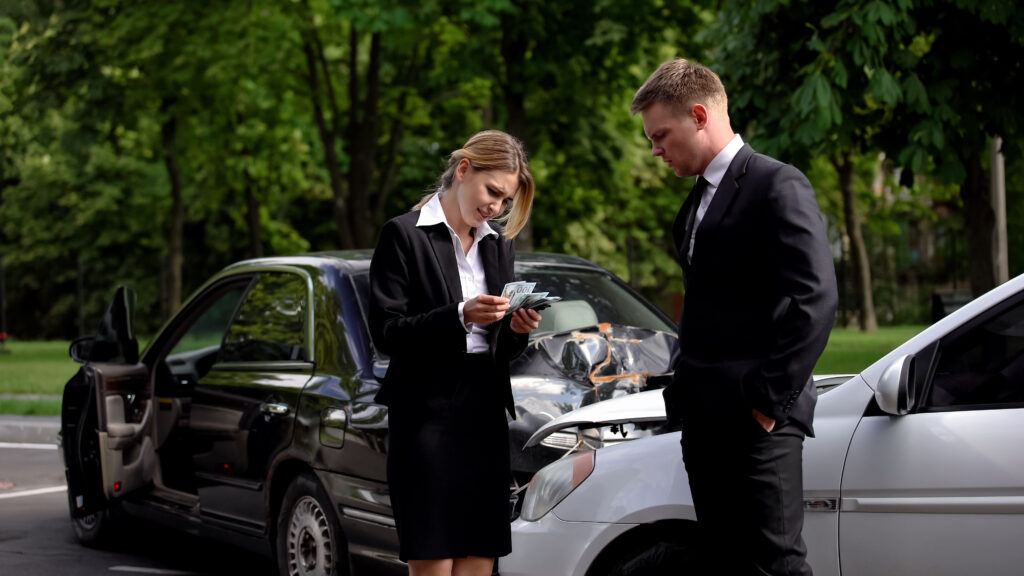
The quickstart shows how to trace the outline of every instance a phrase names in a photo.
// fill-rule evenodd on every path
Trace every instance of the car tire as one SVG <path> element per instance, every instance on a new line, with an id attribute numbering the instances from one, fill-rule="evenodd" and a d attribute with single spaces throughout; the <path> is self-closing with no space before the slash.
<path id="1" fill-rule="evenodd" d="M 318 481 L 312 474 L 301 474 L 294 479 L 285 493 L 277 520 L 276 548 L 279 572 L 282 576 L 346 576 L 350 573 L 347 546 L 331 502 Z"/>
<path id="2" fill-rule="evenodd" d="M 111 540 L 111 534 L 114 530 L 115 526 L 114 516 L 109 509 L 103 509 L 80 517 L 71 516 L 70 520 L 77 539 L 82 544 L 89 547 L 99 547 Z"/>
<path id="3" fill-rule="evenodd" d="M 699 573 L 693 560 L 691 548 L 682 543 L 665 539 L 652 542 L 638 543 L 621 551 L 611 561 L 602 572 L 611 576 L 677 576 L 681 574 L 695 574 Z"/>

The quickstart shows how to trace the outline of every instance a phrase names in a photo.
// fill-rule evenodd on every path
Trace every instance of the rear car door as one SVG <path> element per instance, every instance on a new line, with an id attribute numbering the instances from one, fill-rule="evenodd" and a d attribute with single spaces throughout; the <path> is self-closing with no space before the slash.
<path id="1" fill-rule="evenodd" d="M 860 423 L 851 444 L 843 476 L 840 522 L 841 569 L 844 576 L 898 574 L 954 575 L 959 574 L 1018 575 L 1024 565 L 1024 549 L 1019 542 L 1024 530 L 1024 391 L 1024 295 L 1018 294 L 926 347 L 916 355 L 916 370 L 921 370 L 917 412 L 899 416 L 869 412 Z"/>
<path id="2" fill-rule="evenodd" d="M 269 267 L 261 270 L 243 298 L 229 326 L 215 363 L 196 385 L 192 400 L 190 427 L 193 464 L 203 521 L 262 534 L 267 516 L 265 509 L 268 476 L 275 460 L 291 443 L 300 393 L 313 374 L 312 349 L 312 286 L 310 277 L 302 270 L 283 267 Z"/>

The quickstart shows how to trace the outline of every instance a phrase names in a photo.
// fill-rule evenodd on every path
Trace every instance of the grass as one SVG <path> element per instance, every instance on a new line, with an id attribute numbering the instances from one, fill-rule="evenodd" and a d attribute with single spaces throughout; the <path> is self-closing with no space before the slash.
<path id="1" fill-rule="evenodd" d="M 70 359 L 68 353 L 69 341 L 8 341 L 4 347 L 9 353 L 0 353 L 0 394 L 7 395 L 15 394 L 56 395 L 62 394 L 65 383 L 75 374 L 79 365 Z"/>
<path id="2" fill-rule="evenodd" d="M 833 330 L 825 350 L 814 369 L 815 374 L 859 373 L 899 345 L 922 331 L 927 326 L 895 326 L 891 327 L 880 327 L 877 332 L 868 334 L 855 330 L 840 328 Z"/>
<path id="3" fill-rule="evenodd" d="M 77 370 L 79 366 L 68 357 L 68 342 L 8 341 L 5 347 L 10 353 L 0 353 L 0 414 L 33 415 L 60 415 L 60 398 L 64 385 Z M 900 344 L 923 330 L 924 326 L 881 327 L 876 333 L 865 334 L 856 330 L 835 329 L 832 333 L 825 351 L 815 368 L 815 373 L 858 373 Z"/>

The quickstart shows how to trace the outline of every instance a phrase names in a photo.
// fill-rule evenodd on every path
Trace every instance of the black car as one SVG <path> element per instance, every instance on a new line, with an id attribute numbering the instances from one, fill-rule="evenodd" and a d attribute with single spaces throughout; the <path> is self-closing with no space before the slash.
<path id="1" fill-rule="evenodd" d="M 140 352 L 132 327 L 134 293 L 119 287 L 96 336 L 73 342 L 70 354 L 84 366 L 65 386 L 61 434 L 72 523 L 80 542 L 101 542 L 122 515 L 140 516 L 276 557 L 281 575 L 403 572 L 386 484 L 387 408 L 372 401 L 388 361 L 373 348 L 366 325 L 370 251 L 349 251 L 243 261 L 225 268 L 202 286 Z M 519 254 L 516 275 L 563 299 L 548 308 L 526 351 L 512 365 L 512 383 L 518 415 L 512 426 L 513 488 L 575 443 L 575 434 L 523 452 L 525 439 L 544 422 L 582 405 L 660 385 L 669 374 L 675 342 L 673 322 L 608 271 L 580 258 L 550 254 Z"/>

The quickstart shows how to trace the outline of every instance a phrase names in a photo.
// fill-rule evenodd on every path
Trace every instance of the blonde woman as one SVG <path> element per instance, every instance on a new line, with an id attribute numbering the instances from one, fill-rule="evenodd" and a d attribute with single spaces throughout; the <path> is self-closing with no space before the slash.
<path id="1" fill-rule="evenodd" d="M 500 296 L 504 284 L 513 280 L 514 249 L 512 241 L 529 217 L 535 187 L 521 142 L 502 131 L 482 131 L 452 153 L 436 192 L 425 197 L 412 211 L 388 221 L 382 229 L 370 270 L 371 296 L 369 319 L 374 345 L 391 358 L 377 401 L 389 406 L 388 484 L 400 543 L 400 557 L 409 563 L 410 575 L 490 576 L 494 559 L 511 551 L 509 512 L 510 461 L 506 412 L 515 418 L 508 363 L 526 347 L 528 334 L 539 326 L 541 315 L 532 309 L 508 313 L 509 301 Z M 492 220 L 501 217 L 507 223 L 504 228 Z"/>

